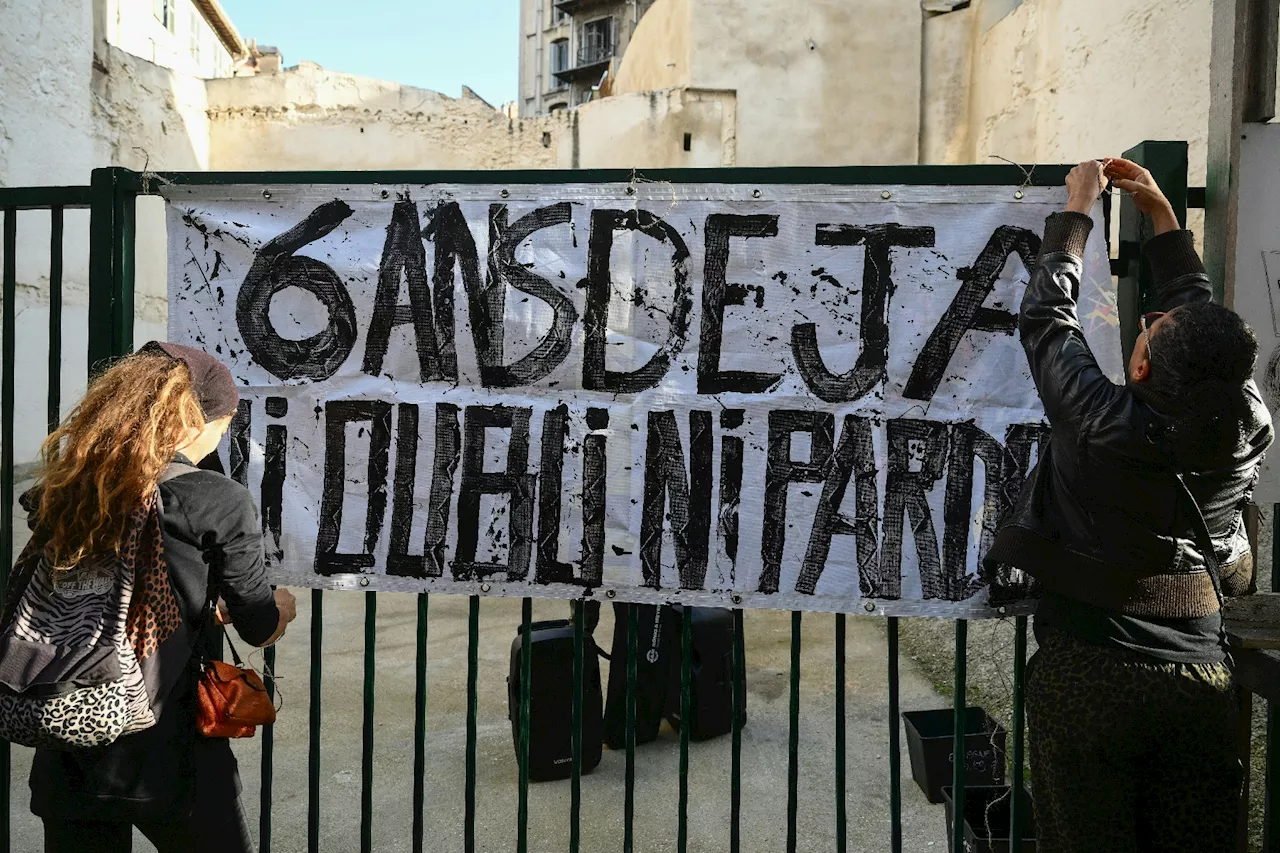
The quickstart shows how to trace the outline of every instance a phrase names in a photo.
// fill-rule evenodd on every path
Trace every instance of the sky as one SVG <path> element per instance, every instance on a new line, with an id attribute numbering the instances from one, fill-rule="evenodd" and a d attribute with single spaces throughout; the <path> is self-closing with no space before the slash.
<path id="1" fill-rule="evenodd" d="M 243 38 L 279 48 L 287 67 L 306 59 L 333 70 L 435 90 L 456 98 L 466 84 L 495 107 L 517 98 L 519 0 L 365 0 L 358 2 L 331 0 L 220 0 Z"/>

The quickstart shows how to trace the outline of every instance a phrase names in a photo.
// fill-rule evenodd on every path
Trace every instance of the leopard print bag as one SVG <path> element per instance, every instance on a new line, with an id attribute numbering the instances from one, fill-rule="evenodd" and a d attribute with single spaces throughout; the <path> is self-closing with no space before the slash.
<path id="1" fill-rule="evenodd" d="M 190 643 L 164 557 L 160 501 L 156 500 L 134 512 L 125 544 L 118 555 L 94 560 L 54 573 L 45 554 L 44 543 L 37 534 L 25 548 L 12 573 L 0 619 L 0 738 L 25 746 L 62 750 L 98 747 L 154 725 L 162 701 L 190 658 Z"/>

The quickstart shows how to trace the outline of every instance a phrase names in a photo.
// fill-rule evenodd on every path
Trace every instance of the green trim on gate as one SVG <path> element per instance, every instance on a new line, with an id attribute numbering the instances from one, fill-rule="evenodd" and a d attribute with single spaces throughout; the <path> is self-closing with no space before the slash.
<path id="1" fill-rule="evenodd" d="M 1022 829 L 1026 817 L 1023 813 L 1021 792 L 1024 784 L 1025 708 L 1025 678 L 1028 618 L 1019 615 L 1015 620 L 1013 715 L 1014 737 L 1013 749 L 1012 788 L 1010 824 L 1010 853 L 1020 853 L 1022 849 Z"/>
<path id="2" fill-rule="evenodd" d="M 89 271 L 88 364 L 91 377 L 118 358 L 132 352 L 133 344 L 135 303 L 134 296 L 134 275 L 136 204 L 137 193 L 127 186 L 135 173 L 116 168 L 94 170 L 92 174 Z"/>
<path id="3" fill-rule="evenodd" d="M 372 853 L 373 793 L 374 716 L 375 700 L 377 592 L 370 591 L 365 593 L 365 609 L 363 663 L 362 743 L 361 764 L 361 811 L 360 834 L 361 853 Z"/>
<path id="4" fill-rule="evenodd" d="M 311 596 L 310 635 L 309 711 L 308 732 L 308 800 L 307 825 L 308 853 L 319 853 L 321 737 L 323 632 L 323 589 L 313 589 Z"/>
<path id="5" fill-rule="evenodd" d="M 835 707 L 835 794 L 836 833 L 836 853 L 847 853 L 847 836 L 846 741 L 846 614 L 838 613 L 834 617 L 835 639 L 835 670 L 834 677 Z"/>
<path id="6" fill-rule="evenodd" d="M 412 827 L 413 836 L 411 844 L 413 853 L 423 853 L 425 826 L 425 761 L 428 631 L 429 615 L 429 593 L 419 593 L 417 597 L 417 620 L 415 664 L 414 743 Z"/>
<path id="7" fill-rule="evenodd" d="M 517 750 L 518 772 L 518 802 L 517 853 L 528 853 L 529 793 L 530 708 L 531 694 L 531 645 L 532 599 L 526 596 L 522 601 L 520 670 L 519 677 L 519 708 Z"/>
<path id="8" fill-rule="evenodd" d="M 16 241 L 17 209 L 10 207 L 3 209 L 3 235 L 2 306 L 0 324 L 2 328 L 2 374 L 0 378 L 0 521 L 0 590 L 5 590 L 14 557 L 14 532 L 13 528 L 15 449 L 14 445 L 16 310 Z M 11 849 L 10 788 L 11 747 L 8 741 L 0 740 L 0 769 L 3 773 L 0 797 L 0 852 L 7 853 Z"/>
<path id="9" fill-rule="evenodd" d="M 1121 194 L 1119 224 L 1118 264 L 1120 272 L 1117 297 L 1123 357 L 1126 365 L 1138 335 L 1137 323 L 1151 285 L 1150 269 L 1142 254 L 1142 245 L 1153 233 L 1150 219 L 1140 214 L 1129 196 Z M 1124 156 L 1149 170 L 1169 199 L 1181 226 L 1185 227 L 1187 216 L 1187 197 L 1188 145 L 1184 142 L 1161 142 L 1147 141 L 1124 152 Z M 1221 282 L 1213 282 L 1215 299 L 1221 302 Z"/>
<path id="10" fill-rule="evenodd" d="M 692 659 L 693 655 L 692 632 L 692 607 L 685 606 L 681 613 L 680 700 L 679 741 L 678 820 L 677 853 L 686 853 L 688 844 L 688 823 L 689 791 L 688 780 L 690 731 L 692 710 Z"/>
<path id="11" fill-rule="evenodd" d="M 959 618 L 955 623 L 954 701 L 952 762 L 953 768 L 952 790 L 953 802 L 953 851 L 965 851 L 964 828 L 965 824 L 966 764 L 966 737 L 967 637 L 968 621 Z"/>
<path id="12" fill-rule="evenodd" d="M 60 207 L 75 208 L 88 208 L 91 203 L 91 186 L 40 186 L 38 187 L 0 187 L 0 208 L 11 208 L 19 210 L 47 209 Z"/>
<path id="13" fill-rule="evenodd" d="M 742 609 L 732 609 L 733 625 L 731 707 L 731 820 L 730 853 L 740 853 L 741 837 L 741 753 L 746 679 L 744 653 L 744 622 Z"/>
<path id="14" fill-rule="evenodd" d="M 787 830 L 787 853 L 797 853 L 798 789 L 799 760 L 798 753 L 800 698 L 800 683 L 802 611 L 792 611 L 791 626 L 790 670 L 789 674 L 790 688 L 788 755 Z"/>
<path id="15" fill-rule="evenodd" d="M 50 434 L 56 429 L 61 419 L 62 311 L 64 208 L 57 206 L 50 209 L 50 249 L 48 334 L 49 344 L 48 360 L 47 423 Z"/>
<path id="16" fill-rule="evenodd" d="M 888 653 L 889 732 L 890 736 L 889 767 L 891 835 L 891 853 L 902 853 L 902 822 L 900 721 L 899 617 L 887 617 Z"/>
<path id="17" fill-rule="evenodd" d="M 638 642 L 639 630 L 637 605 L 626 603 L 627 624 L 626 647 L 626 701 L 625 748 L 624 834 L 623 853 L 634 853 L 635 764 L 636 731 L 636 693 L 638 685 Z"/>
<path id="18" fill-rule="evenodd" d="M 271 187 L 306 184 L 345 185 L 505 184 L 522 185 L 652 182 L 723 184 L 770 184 L 895 185 L 921 186 L 928 185 L 1020 186 L 1052 187 L 1061 186 L 1071 165 L 1031 165 L 1024 168 L 1007 164 L 984 165 L 943 165 L 748 167 L 686 169 L 477 170 L 331 171 L 292 171 L 164 172 L 154 175 L 146 188 L 141 173 L 115 169 L 124 187 L 139 193 L 154 190 L 166 184 L 185 186 L 259 185 L 268 192 Z"/>
<path id="19" fill-rule="evenodd" d="M 259 802 L 260 806 L 259 821 L 259 853 L 271 853 L 274 761 L 274 724 L 267 724 L 262 727 L 262 745 L 260 765 L 261 788 Z M 264 673 L 270 676 L 264 679 L 268 697 L 274 704 L 275 696 L 276 648 L 274 644 L 263 649 Z"/>

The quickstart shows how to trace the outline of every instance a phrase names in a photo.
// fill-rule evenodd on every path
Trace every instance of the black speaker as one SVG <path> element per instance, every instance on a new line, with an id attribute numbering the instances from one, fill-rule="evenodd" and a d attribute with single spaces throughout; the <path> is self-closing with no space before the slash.
<path id="1" fill-rule="evenodd" d="M 733 629 L 732 610 L 716 608 L 691 608 L 676 604 L 673 608 L 676 624 L 672 644 L 674 652 L 668 674 L 666 716 L 674 728 L 679 728 L 681 707 L 681 684 L 682 620 L 691 619 L 692 656 L 690 669 L 691 703 L 689 730 L 691 740 L 704 740 L 726 734 L 732 731 Z M 740 682 L 741 724 L 746 723 L 746 690 L 745 675 Z"/>
<path id="2" fill-rule="evenodd" d="M 666 706 L 670 667 L 679 645 L 679 619 L 669 606 L 614 603 L 615 619 L 610 661 L 608 691 L 604 720 L 604 741 L 612 749 L 625 749 L 627 669 L 627 641 L 628 607 L 636 608 L 638 625 L 636 659 L 637 669 L 635 741 L 638 745 L 657 739 Z"/>
<path id="3" fill-rule="evenodd" d="M 530 712 L 529 777 L 533 782 L 569 778 L 572 773 L 572 727 L 574 631 L 567 619 L 532 623 L 530 634 Z M 597 648 L 591 636 L 584 636 L 581 770 L 584 775 L 599 765 L 602 753 L 602 688 Z M 520 685 L 523 638 L 518 628 L 512 645 L 508 681 L 509 716 L 517 759 L 519 755 Z"/>

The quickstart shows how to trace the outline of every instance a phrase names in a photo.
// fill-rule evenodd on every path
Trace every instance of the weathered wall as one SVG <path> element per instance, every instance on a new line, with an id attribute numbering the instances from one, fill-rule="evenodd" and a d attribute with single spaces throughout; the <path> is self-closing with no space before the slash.
<path id="1" fill-rule="evenodd" d="M 919 117 L 921 11 L 918 3 L 899 0 L 813 0 L 799 5 L 791 0 L 757 0 L 746 15 L 734 0 L 704 0 L 688 5 L 688 74 L 680 74 L 680 51 L 670 46 L 670 30 L 680 19 L 685 0 L 662 0 L 649 12 L 628 49 L 630 68 L 621 80 L 624 92 L 664 77 L 668 62 L 677 62 L 672 79 L 695 88 L 737 91 L 737 164 L 746 166 L 916 163 Z M 647 26 L 649 16 L 674 22 L 670 25 Z"/>
<path id="2" fill-rule="evenodd" d="M 926 164 L 968 162 L 973 146 L 970 131 L 970 97 L 975 41 L 979 20 L 975 10 L 971 7 L 944 14 L 925 16 L 923 38 L 920 146 L 919 162 Z"/>
<path id="3" fill-rule="evenodd" d="M 217 170 L 545 168 L 559 166 L 558 147 L 569 140 L 569 115 L 511 120 L 468 91 L 458 100 L 436 92 L 329 71 L 312 63 L 302 63 L 298 68 L 276 74 L 208 81 L 211 152 L 210 168 Z"/>
<path id="4" fill-rule="evenodd" d="M 736 144 L 735 127 L 736 98 L 732 92 L 684 89 L 620 95 L 592 102 L 573 113 L 578 139 L 576 164 L 571 161 L 560 165 L 584 168 L 635 168 L 714 167 L 734 165 Z M 689 150 L 684 149 L 687 134 Z"/>
<path id="5" fill-rule="evenodd" d="M 1118 153 L 1144 139 L 1184 139 L 1191 144 L 1191 183 L 1203 183 L 1208 107 L 1208 79 L 1211 0 L 1025 0 L 1010 10 L 1008 0 L 981 0 L 968 9 L 926 22 L 927 55 L 960 54 L 958 33 L 966 29 L 971 36 L 972 66 L 968 100 L 967 145 L 930 145 L 930 153 L 959 162 L 986 162 L 994 153 L 1021 162 L 1063 162 Z M 928 140 L 945 138 L 959 100 L 933 111 L 927 98 Z M 929 93 L 954 92 L 945 63 L 926 64 Z"/>
<path id="6" fill-rule="evenodd" d="M 229 75 L 233 68 L 234 60 L 191 0 L 176 0 L 173 9 L 175 20 L 170 30 L 156 16 L 156 3 L 152 0 L 97 0 L 102 10 L 103 31 L 106 42 L 135 56 L 191 76 L 206 78 Z"/>
<path id="7" fill-rule="evenodd" d="M 656 0 L 641 20 L 633 37 L 633 44 L 623 56 L 617 71 L 614 86 L 616 92 L 630 93 L 654 91 L 690 85 L 691 81 L 690 31 L 692 22 L 690 0 Z"/>

